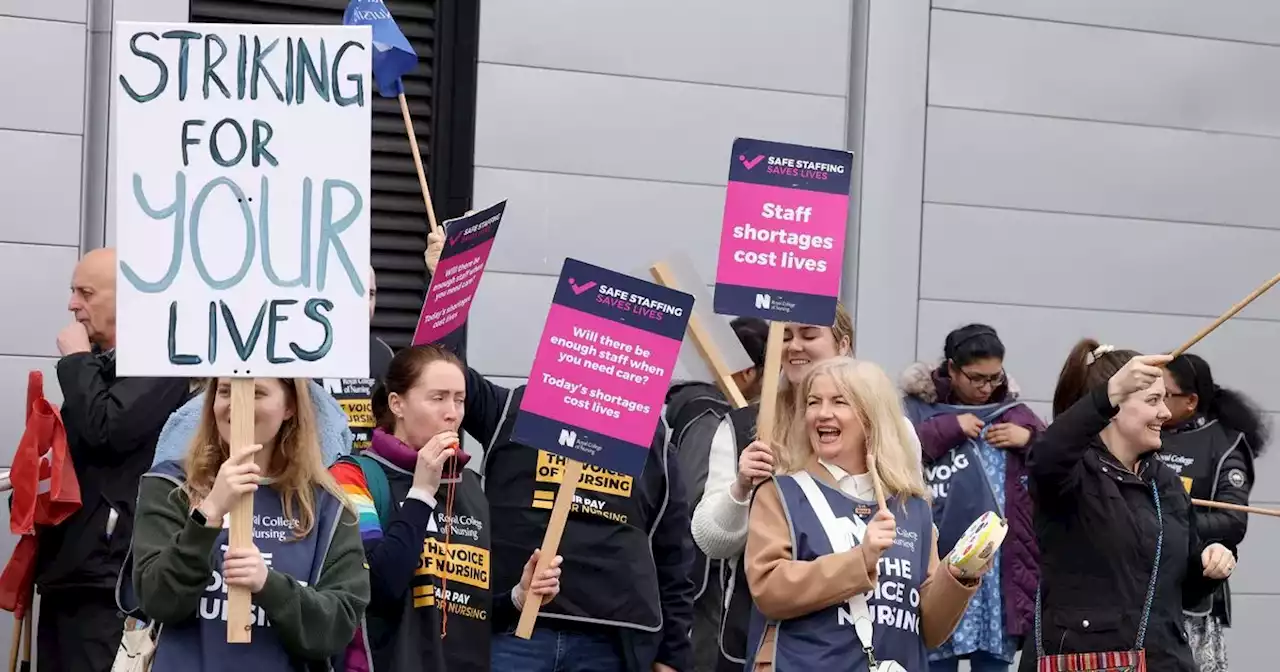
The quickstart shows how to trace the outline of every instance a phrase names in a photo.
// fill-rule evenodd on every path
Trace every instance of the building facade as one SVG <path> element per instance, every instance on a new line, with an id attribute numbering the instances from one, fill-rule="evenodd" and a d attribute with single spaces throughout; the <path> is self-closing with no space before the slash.
<path id="1" fill-rule="evenodd" d="M 473 310 L 468 350 L 471 363 L 500 382 L 519 383 L 528 372 L 555 276 L 565 256 L 630 271 L 674 248 L 685 252 L 708 283 L 713 277 L 729 145 L 739 135 L 852 149 L 857 163 L 843 298 L 856 315 L 857 353 L 895 373 L 914 360 L 937 360 L 946 331 L 975 320 L 996 326 L 1009 347 L 1008 368 L 1043 415 L 1065 352 L 1081 336 L 1148 351 L 1169 350 L 1276 272 L 1280 248 L 1270 178 L 1280 159 L 1280 15 L 1267 0 L 813 0 L 789 3 L 756 0 L 626 3 L 615 0 L 483 0 L 475 25 L 434 12 L 414 21 L 445 21 L 414 39 L 439 41 L 421 92 L 440 118 L 418 132 L 430 153 L 437 209 L 444 216 L 509 198 L 507 219 Z M 0 79 L 0 276 L 11 288 L 5 307 L 22 325 L 0 331 L 0 452 L 10 455 L 20 433 L 26 370 L 45 370 L 47 394 L 56 399 L 54 337 L 64 323 L 69 275 L 81 250 L 111 242 L 108 129 L 111 31 L 114 20 L 318 20 L 316 11 L 341 12 L 342 0 L 307 3 L 193 0 L 1 1 Z M 399 187 L 404 156 L 388 148 L 375 215 L 375 262 L 385 275 L 375 327 L 396 342 L 410 329 L 420 295 L 421 217 L 412 204 L 417 180 Z M 1280 295 L 1266 296 L 1198 346 L 1225 385 L 1241 388 L 1272 414 L 1280 413 L 1279 367 L 1266 345 L 1280 340 Z M 1254 521 L 1234 586 L 1236 625 L 1228 634 L 1236 669 L 1264 669 L 1266 614 L 1280 605 L 1280 585 L 1262 561 L 1279 540 L 1267 519 Z M 1254 500 L 1280 504 L 1280 472 L 1263 459 Z M 471 60 L 474 94 L 446 60 Z M 0 555 L 7 556 L 14 540 L 0 534 Z"/>

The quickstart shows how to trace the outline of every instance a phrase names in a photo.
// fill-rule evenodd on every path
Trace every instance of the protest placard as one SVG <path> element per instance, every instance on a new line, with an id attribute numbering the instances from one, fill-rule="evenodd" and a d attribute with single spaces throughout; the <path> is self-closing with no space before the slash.
<path id="1" fill-rule="evenodd" d="M 438 264 L 430 282 L 412 342 L 413 345 L 441 343 L 465 324 L 504 212 L 506 200 L 481 211 L 445 222 L 445 241 Z"/>
<path id="2" fill-rule="evenodd" d="M 851 185 L 852 152 L 740 138 L 733 142 L 714 295 L 715 313 L 826 326 L 832 324 L 840 288 Z"/>
<path id="3" fill-rule="evenodd" d="M 113 33 L 112 142 L 117 253 L 117 374 L 121 376 L 231 377 L 229 449 L 236 454 L 254 444 L 254 377 L 354 378 L 368 376 L 370 239 L 370 27 L 145 23 L 118 22 Z M 255 620 L 247 588 L 226 589 L 227 639 L 237 643 L 250 643 Z M 244 495 L 231 511 L 228 543 L 235 549 L 253 546 L 253 498 Z"/>
<path id="4" fill-rule="evenodd" d="M 368 287 L 370 240 L 370 28 L 356 27 L 120 23 L 115 32 L 117 79 L 113 81 L 115 205 L 118 255 L 118 373 L 123 376 L 171 376 L 362 377 L 368 375 Z"/>
<path id="5" fill-rule="evenodd" d="M 585 465 L 637 478 L 643 473 L 693 304 L 691 295 L 569 258 L 563 264 L 512 434 L 512 441 L 565 458 L 562 473 L 559 464 L 540 465 L 554 471 L 560 483 L 542 545 L 537 571 L 543 571 L 555 555 Z M 524 604 L 515 635 L 530 638 L 541 604 L 534 599 Z"/>
<path id="6" fill-rule="evenodd" d="M 691 295 L 572 259 L 566 258 L 547 317 L 513 433 L 514 441 L 616 472 L 638 477 L 643 471 L 693 303 Z"/>

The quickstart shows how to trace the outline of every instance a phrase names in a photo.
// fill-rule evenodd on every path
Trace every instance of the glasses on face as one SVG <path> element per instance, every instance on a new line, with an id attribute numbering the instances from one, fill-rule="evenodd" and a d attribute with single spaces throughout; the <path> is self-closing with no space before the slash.
<path id="1" fill-rule="evenodd" d="M 976 388 L 981 389 L 985 387 L 996 388 L 1005 382 L 1006 376 L 1004 371 L 991 375 L 973 374 L 962 369 L 960 371 L 967 380 Z"/>

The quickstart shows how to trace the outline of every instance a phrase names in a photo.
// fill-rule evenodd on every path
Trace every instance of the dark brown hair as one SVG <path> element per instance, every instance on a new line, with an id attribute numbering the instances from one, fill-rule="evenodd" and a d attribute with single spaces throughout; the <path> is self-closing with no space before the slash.
<path id="1" fill-rule="evenodd" d="M 1131 350 L 1113 350 L 1093 356 L 1100 344 L 1096 339 L 1084 338 L 1073 347 L 1064 364 L 1060 373 L 1054 394 L 1052 408 L 1055 417 L 1070 408 L 1074 403 L 1094 389 L 1106 385 L 1110 378 L 1131 359 L 1141 354 Z"/>
<path id="2" fill-rule="evenodd" d="M 378 383 L 373 392 L 371 403 L 377 427 L 388 433 L 394 432 L 396 425 L 396 418 L 389 406 L 389 394 L 394 393 L 403 396 L 418 383 L 421 376 L 431 363 L 446 362 L 457 367 L 465 373 L 465 365 L 455 354 L 437 345 L 432 344 L 406 348 L 399 351 L 390 362 L 384 379 Z"/>

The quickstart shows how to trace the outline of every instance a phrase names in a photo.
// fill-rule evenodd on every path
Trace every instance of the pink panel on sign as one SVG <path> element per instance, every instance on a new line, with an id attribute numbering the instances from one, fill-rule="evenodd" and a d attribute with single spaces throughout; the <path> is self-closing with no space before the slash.
<path id="1" fill-rule="evenodd" d="M 728 182 L 725 211 L 716 280 L 718 284 L 765 288 L 825 296 L 839 296 L 849 199 L 848 195 L 823 193 L 773 186 Z"/>
<path id="2" fill-rule="evenodd" d="M 682 342 L 555 304 L 550 309 L 521 406 L 521 410 L 638 445 L 649 446 L 668 386 L 669 368 L 675 364 Z"/>
<path id="3" fill-rule="evenodd" d="M 466 251 L 441 260 L 423 306 L 412 344 L 417 345 L 436 343 L 465 323 L 493 244 L 493 238 Z"/>

